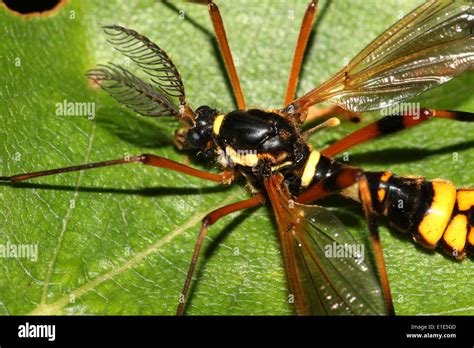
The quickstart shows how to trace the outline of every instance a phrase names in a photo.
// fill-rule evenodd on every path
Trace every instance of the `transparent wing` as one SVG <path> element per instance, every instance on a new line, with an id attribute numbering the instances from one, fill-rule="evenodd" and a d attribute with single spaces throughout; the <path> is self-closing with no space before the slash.
<path id="1" fill-rule="evenodd" d="M 116 100 L 140 114 L 146 116 L 158 117 L 159 116 L 178 116 L 178 108 L 165 96 L 163 92 L 154 86 L 145 82 L 126 69 L 110 62 L 109 65 L 100 65 L 95 69 L 90 70 L 86 73 L 89 78 L 97 83 Z"/>
<path id="2" fill-rule="evenodd" d="M 185 90 L 179 72 L 165 51 L 152 42 L 146 37 L 133 30 L 116 25 L 103 26 L 105 32 L 109 37 L 108 42 L 143 69 L 150 77 L 152 82 L 158 85 L 164 93 L 171 97 L 178 97 L 182 103 L 185 99 Z"/>
<path id="3" fill-rule="evenodd" d="M 332 78 L 293 102 L 291 109 L 302 112 L 314 104 L 327 100 L 351 111 L 361 112 L 384 108 L 420 94 L 445 82 L 474 67 L 474 19 L 473 2 L 469 0 L 431 0 L 422 5 L 396 23 L 377 38 L 355 57 L 351 62 Z"/>
<path id="4" fill-rule="evenodd" d="M 292 202 L 288 193 L 281 184 L 281 176 L 273 176 L 265 180 L 265 184 L 277 221 L 284 260 L 290 291 L 294 296 L 296 313 L 302 315 L 383 315 L 387 313 L 377 274 L 370 265 L 370 253 L 366 252 L 361 245 L 357 243 L 337 217 L 322 207 L 297 204 Z"/>

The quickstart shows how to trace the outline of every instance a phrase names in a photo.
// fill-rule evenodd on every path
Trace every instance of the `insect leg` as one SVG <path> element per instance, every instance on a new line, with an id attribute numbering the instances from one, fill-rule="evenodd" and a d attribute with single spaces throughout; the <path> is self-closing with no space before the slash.
<path id="1" fill-rule="evenodd" d="M 196 265 L 197 264 L 201 248 L 208 228 L 221 218 L 231 213 L 245 209 L 255 207 L 265 202 L 265 196 L 263 193 L 259 193 L 251 198 L 222 207 L 211 212 L 203 219 L 201 228 L 199 232 L 192 258 L 188 271 L 181 295 L 177 311 L 177 315 L 183 315 L 185 308 L 185 304 Z"/>
<path id="2" fill-rule="evenodd" d="M 231 82 L 238 108 L 242 110 L 246 109 L 246 104 L 244 94 L 243 94 L 231 51 L 229 45 L 224 25 L 218 6 L 211 0 L 193 0 L 193 2 L 201 4 L 207 4 L 209 12 L 218 44 Z"/>
<path id="3" fill-rule="evenodd" d="M 341 152 L 355 145 L 366 141 L 384 136 L 417 125 L 434 117 L 450 119 L 461 121 L 470 122 L 474 121 L 474 113 L 455 111 L 434 110 L 422 108 L 418 113 L 387 116 L 356 131 L 344 138 L 331 145 L 320 153 L 328 157 L 332 157 Z"/>
<path id="4" fill-rule="evenodd" d="M 366 177 L 363 173 L 359 178 L 358 182 L 359 190 L 359 194 L 369 229 L 372 246 L 374 251 L 376 262 L 380 277 L 382 289 L 389 315 L 395 315 L 388 278 L 386 270 L 384 258 L 379 236 L 379 232 L 375 213 L 373 209 L 372 201 L 368 182 Z"/>
<path id="5" fill-rule="evenodd" d="M 294 54 L 286 91 L 284 99 L 284 106 L 288 105 L 294 99 L 295 95 L 304 54 L 310 34 L 312 25 L 313 25 L 317 12 L 317 8 L 318 0 L 311 0 L 307 7 L 306 11 L 304 15 L 299 34 Z"/>
<path id="6" fill-rule="evenodd" d="M 297 42 L 295 49 L 291 68 L 284 100 L 284 106 L 286 106 L 294 100 L 295 96 L 304 55 L 313 24 L 318 10 L 318 0 L 311 0 L 308 5 L 305 13 L 302 22 Z M 317 119 L 334 115 L 339 115 L 351 121 L 356 122 L 360 122 L 360 114 L 343 109 L 337 105 L 329 108 L 321 108 L 313 107 L 309 108 L 305 121 L 305 123 L 309 123 Z"/>
<path id="7" fill-rule="evenodd" d="M 36 177 L 52 175 L 95 168 L 131 163 L 143 163 L 143 164 L 167 169 L 204 179 L 225 184 L 232 182 L 234 176 L 232 171 L 226 171 L 216 174 L 199 170 L 182 164 L 159 156 L 148 154 L 141 154 L 143 155 L 129 157 L 125 158 L 92 163 L 85 164 L 42 171 L 29 173 L 25 173 L 11 176 L 1 176 L 0 181 L 16 183 Z"/>

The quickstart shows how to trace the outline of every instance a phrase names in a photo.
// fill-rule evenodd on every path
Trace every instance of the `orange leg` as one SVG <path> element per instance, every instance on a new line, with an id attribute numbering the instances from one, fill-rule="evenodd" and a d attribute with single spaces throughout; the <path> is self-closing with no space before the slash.
<path id="1" fill-rule="evenodd" d="M 74 166 L 36 172 L 20 174 L 11 176 L 1 176 L 0 181 L 16 183 L 33 178 L 43 176 L 54 175 L 63 173 L 83 170 L 115 165 L 131 163 L 143 163 L 143 164 L 167 169 L 208 180 L 225 184 L 229 184 L 233 181 L 234 175 L 232 171 L 225 171 L 218 174 L 211 173 L 199 170 L 182 164 L 162 157 L 148 154 L 143 154 L 143 155 L 126 158 L 85 164 Z"/>
<path id="2" fill-rule="evenodd" d="M 284 105 L 286 106 L 294 100 L 298 83 L 302 63 L 305 51 L 311 31 L 313 25 L 317 14 L 318 7 L 318 0 L 311 0 L 307 7 L 306 11 L 304 15 L 294 53 L 292 65 L 288 81 L 287 88 L 284 99 Z M 320 118 L 336 115 L 342 116 L 354 122 L 360 122 L 360 114 L 348 111 L 336 106 L 329 108 L 320 108 L 312 107 L 308 109 L 308 113 L 306 117 L 305 123 L 308 123 Z"/>
<path id="3" fill-rule="evenodd" d="M 315 17 L 317 13 L 317 6 L 318 0 L 312 0 L 309 4 L 304 15 L 299 34 L 296 47 L 294 53 L 293 61 L 288 81 L 287 88 L 284 99 L 284 106 L 289 104 L 294 100 L 295 95 L 304 54 L 310 34 L 312 25 L 313 25 Z"/>
<path id="4" fill-rule="evenodd" d="M 199 256 L 202 245 L 207 231 L 210 226 L 223 217 L 231 213 L 241 210 L 255 207 L 265 202 L 265 196 L 263 193 L 259 193 L 249 199 L 245 200 L 228 205 L 215 210 L 208 214 L 203 220 L 201 228 L 199 232 L 198 237 L 193 254 L 181 295 L 177 311 L 177 315 L 183 315 L 185 308 L 185 303 L 188 295 L 189 289 Z"/>
<path id="5" fill-rule="evenodd" d="M 419 113 L 413 114 L 395 115 L 387 116 L 356 131 L 344 138 L 331 145 L 320 153 L 328 157 L 332 157 L 353 146 L 366 141 L 387 135 L 417 125 L 434 117 L 451 119 L 468 122 L 474 121 L 474 113 L 465 112 L 424 109 L 420 109 Z"/>
<path id="6" fill-rule="evenodd" d="M 389 282 L 383 253 L 380 241 L 378 226 L 376 220 L 376 216 L 374 211 L 370 192 L 367 180 L 364 174 L 358 179 L 359 194 L 369 229 L 372 245 L 374 252 L 376 264 L 379 272 L 382 290 L 387 310 L 389 315 L 395 315 Z"/>
<path id="7" fill-rule="evenodd" d="M 246 104 L 237 73 L 225 30 L 224 24 L 218 7 L 212 0 L 192 0 L 192 2 L 200 4 L 207 4 L 209 12 L 215 33 L 222 56 L 230 79 L 237 103 L 238 109 L 245 110 L 246 108 Z"/>

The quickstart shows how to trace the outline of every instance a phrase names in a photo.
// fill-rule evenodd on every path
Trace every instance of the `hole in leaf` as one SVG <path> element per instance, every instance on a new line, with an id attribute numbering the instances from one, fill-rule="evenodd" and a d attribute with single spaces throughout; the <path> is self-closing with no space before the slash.
<path id="1" fill-rule="evenodd" d="M 6 8 L 14 12 L 18 13 L 22 15 L 28 15 L 41 14 L 44 12 L 49 12 L 55 10 L 65 0 L 40 0 L 42 1 L 34 0 L 0 0 L 4 4 Z"/>

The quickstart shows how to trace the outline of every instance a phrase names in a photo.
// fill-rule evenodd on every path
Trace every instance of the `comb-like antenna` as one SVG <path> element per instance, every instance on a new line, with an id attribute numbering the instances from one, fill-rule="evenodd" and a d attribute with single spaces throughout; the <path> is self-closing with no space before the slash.
<path id="1" fill-rule="evenodd" d="M 90 79 L 99 84 L 101 88 L 108 92 L 114 99 L 140 114 L 146 116 L 158 117 L 159 116 L 178 116 L 179 112 L 178 107 L 172 103 L 160 89 L 150 84 L 145 82 L 126 69 L 110 62 L 109 65 L 99 65 L 96 69 L 88 70 L 87 75 Z"/>
<path id="2" fill-rule="evenodd" d="M 185 92 L 181 77 L 176 67 L 166 52 L 147 38 L 133 30 L 116 25 L 104 26 L 104 31 L 109 37 L 108 41 L 115 49 L 119 51 L 138 65 L 146 73 L 151 77 L 151 81 L 161 87 L 166 94 L 171 97 L 177 97 L 182 104 L 185 100 Z"/>
<path id="3" fill-rule="evenodd" d="M 105 32 L 109 37 L 107 41 L 123 54 L 139 66 L 149 77 L 150 82 L 144 81 L 123 67 L 113 64 L 101 65 L 96 69 L 89 71 L 87 75 L 96 82 L 114 98 L 128 107 L 145 116 L 174 116 L 190 125 L 194 124 L 195 114 L 186 101 L 184 86 L 179 73 L 176 67 L 166 52 L 147 38 L 133 30 L 116 25 L 103 26 Z M 172 99 L 179 98 L 179 106 Z"/>

